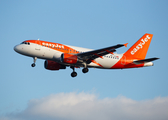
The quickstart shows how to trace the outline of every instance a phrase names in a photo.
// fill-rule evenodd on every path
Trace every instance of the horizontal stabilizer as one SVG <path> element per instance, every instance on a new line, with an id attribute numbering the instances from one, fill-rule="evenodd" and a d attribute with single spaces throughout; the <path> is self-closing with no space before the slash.
<path id="1" fill-rule="evenodd" d="M 150 59 L 138 60 L 133 62 L 136 64 L 140 64 L 146 62 L 150 62 L 158 59 L 160 58 L 148 58 Z"/>

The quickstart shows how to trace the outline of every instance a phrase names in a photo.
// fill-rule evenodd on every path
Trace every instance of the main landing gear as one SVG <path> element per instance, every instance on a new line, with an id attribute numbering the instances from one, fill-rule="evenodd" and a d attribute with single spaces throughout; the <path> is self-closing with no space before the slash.
<path id="1" fill-rule="evenodd" d="M 33 67 L 35 67 L 36 64 L 35 63 L 37 59 L 37 57 L 33 57 L 34 61 L 35 62 L 30 65 Z"/>
<path id="2" fill-rule="evenodd" d="M 82 71 L 84 73 L 86 73 L 90 70 L 87 68 L 83 68 Z"/>
<path id="3" fill-rule="evenodd" d="M 76 74 L 74 66 L 69 67 L 74 70 L 73 71 L 71 74 L 71 77 L 76 77 L 77 76 L 77 72 Z"/>
<path id="4" fill-rule="evenodd" d="M 85 63 L 83 63 L 84 67 L 82 70 L 83 73 L 86 73 L 90 70 L 87 68 L 87 64 Z"/>
<path id="5" fill-rule="evenodd" d="M 73 71 L 71 74 L 71 77 L 76 77 L 77 76 L 77 72 L 75 72 L 75 70 L 74 66 L 69 67 L 74 70 Z M 90 70 L 87 68 L 83 68 L 82 71 L 84 73 L 86 73 Z"/>

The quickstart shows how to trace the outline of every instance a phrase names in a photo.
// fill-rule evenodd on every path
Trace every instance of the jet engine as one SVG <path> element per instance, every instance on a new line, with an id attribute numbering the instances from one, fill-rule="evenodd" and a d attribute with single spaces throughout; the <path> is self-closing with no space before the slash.
<path id="1" fill-rule="evenodd" d="M 48 60 L 47 59 L 44 63 L 44 65 L 45 69 L 49 70 L 53 70 L 66 69 L 66 66 L 60 64 L 54 61 Z"/>
<path id="2" fill-rule="evenodd" d="M 61 62 L 67 63 L 70 64 L 74 64 L 78 62 L 78 59 L 76 55 L 68 54 L 69 53 L 64 53 L 62 54 L 61 55 Z"/>

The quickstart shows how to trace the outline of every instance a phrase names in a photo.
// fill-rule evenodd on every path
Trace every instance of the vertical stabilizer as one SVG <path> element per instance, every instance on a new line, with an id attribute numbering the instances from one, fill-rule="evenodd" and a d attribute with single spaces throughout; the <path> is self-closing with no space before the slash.
<path id="1" fill-rule="evenodd" d="M 145 59 L 149 46 L 153 36 L 153 34 L 149 34 L 147 33 L 141 37 L 128 51 L 124 53 L 124 56 L 126 56 L 126 58 L 137 59 Z"/>

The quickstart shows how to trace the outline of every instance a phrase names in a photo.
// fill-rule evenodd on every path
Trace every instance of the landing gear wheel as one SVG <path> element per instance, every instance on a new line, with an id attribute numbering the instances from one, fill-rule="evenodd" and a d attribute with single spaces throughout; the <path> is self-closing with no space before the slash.
<path id="1" fill-rule="evenodd" d="M 33 57 L 34 61 L 35 62 L 30 65 L 33 67 L 35 67 L 36 64 L 35 63 L 37 59 L 37 57 Z"/>
<path id="2" fill-rule="evenodd" d="M 30 65 L 33 67 L 35 67 L 35 63 L 34 63 Z"/>
<path id="3" fill-rule="evenodd" d="M 71 75 L 71 77 L 76 77 L 77 75 L 77 73 L 76 72 L 72 72 Z"/>
<path id="4" fill-rule="evenodd" d="M 84 73 L 86 73 L 90 70 L 87 68 L 83 68 L 82 71 Z"/>

